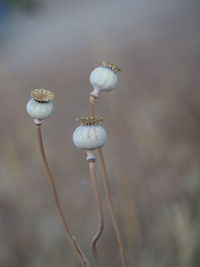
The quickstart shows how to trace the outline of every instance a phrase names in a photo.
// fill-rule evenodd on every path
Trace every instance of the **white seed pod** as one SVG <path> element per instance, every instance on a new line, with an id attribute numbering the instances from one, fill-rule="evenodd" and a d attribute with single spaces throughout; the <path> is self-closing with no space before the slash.
<path id="1" fill-rule="evenodd" d="M 53 104 L 52 102 L 42 103 L 37 101 L 31 98 L 27 104 L 27 111 L 29 115 L 35 119 L 42 120 L 47 118 L 52 114 L 53 110 Z"/>
<path id="2" fill-rule="evenodd" d="M 95 90 L 91 93 L 95 96 L 98 97 L 99 92 L 102 91 L 109 91 L 113 89 L 116 86 L 118 79 L 116 72 L 121 70 L 116 66 L 116 65 L 104 62 L 103 61 L 103 66 L 98 67 L 93 70 L 90 76 L 90 82 L 92 85 L 94 89 Z"/>
<path id="3" fill-rule="evenodd" d="M 86 150 L 93 150 L 101 147 L 105 144 L 107 137 L 106 133 L 104 129 L 104 128 L 99 125 L 81 125 L 77 128 L 76 128 L 73 134 L 73 141 L 76 147 Z"/>
<path id="4" fill-rule="evenodd" d="M 40 120 L 42 120 L 47 118 L 52 114 L 54 107 L 52 101 L 54 97 L 54 95 L 51 91 L 43 89 L 36 89 L 31 92 L 31 94 L 32 98 L 29 101 L 26 108 L 29 115 L 35 119 Z"/>

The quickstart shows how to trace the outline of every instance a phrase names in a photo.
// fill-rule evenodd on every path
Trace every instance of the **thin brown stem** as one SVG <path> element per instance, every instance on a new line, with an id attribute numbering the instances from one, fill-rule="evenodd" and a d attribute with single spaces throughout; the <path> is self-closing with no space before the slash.
<path id="1" fill-rule="evenodd" d="M 95 97 L 92 95 L 90 95 L 90 117 L 94 117 L 94 107 Z"/>
<path id="2" fill-rule="evenodd" d="M 120 253 L 121 263 L 122 263 L 122 267 L 126 267 L 126 263 L 124 254 L 124 250 L 120 233 L 116 218 L 114 210 L 111 199 L 110 193 L 108 180 L 106 168 L 104 159 L 103 152 L 101 148 L 99 148 L 98 151 L 100 158 L 101 168 L 103 173 L 104 187 L 107 201 L 111 217 L 117 240 Z M 94 107 L 95 97 L 92 95 L 90 95 L 90 116 L 94 116 Z"/>
<path id="3" fill-rule="evenodd" d="M 107 201 L 111 217 L 117 240 L 120 252 L 121 262 L 123 267 L 127 266 L 126 265 L 125 257 L 124 254 L 124 250 L 120 233 L 119 229 L 115 215 L 114 209 L 112 203 L 110 193 L 108 179 L 105 164 L 103 153 L 102 149 L 100 148 L 99 147 L 98 151 L 100 159 L 102 171 L 103 173 L 104 183 L 104 187 Z"/>
<path id="4" fill-rule="evenodd" d="M 95 174 L 95 165 L 94 161 L 89 161 L 89 165 L 91 180 L 92 180 L 93 188 L 95 196 L 97 208 L 99 219 L 99 224 L 98 229 L 96 233 L 92 239 L 91 244 L 93 254 L 99 267 L 102 267 L 103 265 L 101 263 L 97 253 L 96 244 L 101 235 L 103 231 L 104 224 L 103 211 L 97 185 Z"/>
<path id="5" fill-rule="evenodd" d="M 63 212 L 59 202 L 55 185 L 52 175 L 50 171 L 44 149 L 41 132 L 41 126 L 37 124 L 36 123 L 36 127 L 37 133 L 39 146 L 42 159 L 49 182 L 52 192 L 55 204 L 64 227 L 66 235 L 71 246 L 74 251 L 77 255 L 83 267 L 87 266 L 88 265 L 84 258 L 82 254 L 83 254 L 78 247 L 70 232 Z"/>

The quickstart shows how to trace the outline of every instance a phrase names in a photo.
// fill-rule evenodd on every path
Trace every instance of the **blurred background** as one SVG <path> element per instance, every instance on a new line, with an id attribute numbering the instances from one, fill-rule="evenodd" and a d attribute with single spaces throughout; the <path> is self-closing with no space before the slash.
<path id="1" fill-rule="evenodd" d="M 79 263 L 67 240 L 53 203 L 51 194 L 40 156 L 33 122 L 26 112 L 26 104 L 30 97 L 30 90 L 37 88 L 45 88 L 55 91 L 54 114 L 42 126 L 45 147 L 63 208 L 71 230 L 79 241 L 80 245 L 91 261 L 91 266 L 95 266 L 90 250 L 90 241 L 97 228 L 97 220 L 95 202 L 84 152 L 75 148 L 72 142 L 73 131 L 78 125 L 75 118 L 88 114 L 88 104 L 91 87 L 89 77 L 91 71 L 105 60 L 118 65 L 123 70 L 118 74 L 119 80 L 116 89 L 108 93 L 102 93 L 96 102 L 96 114 L 104 117 L 103 123 L 108 135 L 108 141 L 104 149 L 113 201 L 123 240 L 128 267 L 195 267 L 200 266 L 200 139 L 200 74 L 200 4 L 198 0 L 100 0 L 73 1 L 69 0 L 0 0 L 0 137 L 0 267 L 80 267 Z M 101 172 L 97 162 L 97 180 L 101 193 L 105 216 L 105 225 L 104 234 L 98 244 L 99 253 L 105 266 L 121 267 L 115 236 L 106 203 Z"/>

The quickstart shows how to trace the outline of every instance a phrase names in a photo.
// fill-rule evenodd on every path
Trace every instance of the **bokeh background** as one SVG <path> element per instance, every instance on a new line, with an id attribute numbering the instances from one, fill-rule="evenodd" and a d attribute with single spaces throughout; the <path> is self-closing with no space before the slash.
<path id="1" fill-rule="evenodd" d="M 45 88 L 55 91 L 55 109 L 52 117 L 45 121 L 42 128 L 45 146 L 62 205 L 72 232 L 91 261 L 91 266 L 95 266 L 90 250 L 90 241 L 97 228 L 97 220 L 95 202 L 84 152 L 75 148 L 72 142 L 72 134 L 77 125 L 75 118 L 88 114 L 88 103 L 91 86 L 89 82 L 90 72 L 104 60 L 119 65 L 123 71 L 118 74 L 119 82 L 116 89 L 109 93 L 102 93 L 96 103 L 96 114 L 104 117 L 103 124 L 107 131 L 108 141 L 104 149 L 113 201 L 123 240 L 128 267 L 196 267 L 200 265 L 200 122 L 200 31 L 200 4 L 198 0 L 100 0 L 71 1 L 67 0 L 0 0 L 0 167 L 0 267 L 76 267 L 81 266 L 67 241 L 61 224 L 54 207 L 47 179 L 40 158 L 33 121 L 26 113 L 26 104 L 29 99 L 31 90 L 35 88 Z M 101 173 L 97 163 L 97 179 L 101 193 L 105 216 L 105 231 L 97 247 L 105 266 L 120 267 L 119 255 L 111 221 L 106 204 Z"/>

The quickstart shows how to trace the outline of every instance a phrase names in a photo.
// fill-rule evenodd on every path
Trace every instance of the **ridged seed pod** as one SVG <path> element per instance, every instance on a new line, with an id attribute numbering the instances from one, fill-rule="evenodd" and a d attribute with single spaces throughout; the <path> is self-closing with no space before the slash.
<path id="1" fill-rule="evenodd" d="M 82 122 L 82 126 L 81 124 L 78 128 L 76 128 L 73 134 L 73 141 L 76 147 L 86 150 L 93 150 L 103 146 L 105 144 L 107 137 L 106 133 L 103 127 L 93 122 L 91 124 L 91 119 L 97 118 L 95 117 L 91 118 L 80 118 L 88 122 Z"/>

